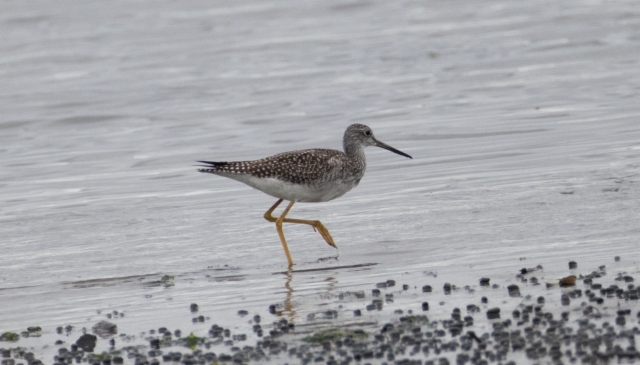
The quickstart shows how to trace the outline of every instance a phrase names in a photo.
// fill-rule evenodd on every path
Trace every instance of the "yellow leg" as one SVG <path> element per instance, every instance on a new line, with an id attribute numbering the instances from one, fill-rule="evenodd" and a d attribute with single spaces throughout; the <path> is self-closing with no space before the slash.
<path id="1" fill-rule="evenodd" d="M 333 239 L 328 230 L 320 221 L 316 220 L 307 220 L 299 219 L 287 218 L 283 221 L 287 223 L 304 224 L 311 225 L 315 231 L 319 232 L 321 235 L 330 246 L 337 248 L 333 240 Z"/>
<path id="2" fill-rule="evenodd" d="M 282 228 L 282 224 L 286 215 L 292 207 L 295 201 L 291 201 L 287 207 L 276 221 L 276 228 L 280 238 L 290 267 L 294 265 L 293 261 L 289 252 L 285 237 Z M 280 202 L 276 203 L 279 205 Z"/>
<path id="3" fill-rule="evenodd" d="M 288 223 L 301 224 L 305 224 L 313 226 L 314 231 L 318 231 L 328 244 L 333 247 L 337 248 L 328 230 L 320 221 L 316 220 L 306 220 L 290 218 L 284 218 L 283 222 Z M 265 219 L 271 222 L 276 222 L 279 218 L 272 217 L 272 212 L 276 209 L 283 200 L 284 199 L 279 199 L 264 215 Z M 280 217 L 280 219 L 284 217 L 284 213 Z"/>
<path id="4" fill-rule="evenodd" d="M 280 205 L 283 199 L 279 199 L 264 215 L 265 219 L 271 222 L 276 222 L 276 227 L 281 240 L 282 245 L 290 267 L 294 264 L 287 246 L 286 240 L 282 231 L 281 226 L 281 222 L 279 228 L 277 223 L 279 218 L 272 217 L 272 212 Z M 291 204 L 280 217 L 284 216 L 286 212 L 290 209 Z"/>
<path id="5" fill-rule="evenodd" d="M 277 218 L 276 218 L 271 215 L 274 210 L 280 205 L 283 200 L 284 199 L 280 199 L 264 214 L 264 218 L 270 222 L 276 222 Z"/>

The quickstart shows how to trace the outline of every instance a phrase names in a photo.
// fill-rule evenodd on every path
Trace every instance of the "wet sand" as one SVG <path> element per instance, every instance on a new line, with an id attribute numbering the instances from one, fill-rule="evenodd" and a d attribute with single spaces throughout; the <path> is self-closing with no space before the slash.
<path id="1" fill-rule="evenodd" d="M 302 363 L 309 353 L 325 362 L 362 356 L 361 363 L 393 363 L 407 359 L 453 363 L 464 352 L 471 359 L 508 363 L 553 362 L 558 336 L 577 336 L 560 342 L 561 361 L 628 361 L 615 346 L 631 354 L 628 332 L 636 326 L 637 309 L 627 282 L 615 281 L 618 274 L 637 276 L 640 144 L 639 104 L 640 14 L 635 1 L 421 2 L 179 2 L 91 3 L 67 0 L 55 3 L 4 1 L 0 6 L 0 331 L 19 335 L 17 342 L 0 342 L 1 349 L 22 347 L 48 365 L 87 332 L 102 319 L 118 326 L 113 345 L 98 336 L 93 355 L 134 346 L 150 362 L 170 353 L 195 354 L 182 344 L 154 349 L 150 341 L 166 326 L 172 338 L 202 337 L 195 349 L 248 360 L 261 348 L 263 362 Z M 381 140 L 415 157 L 411 161 L 381 150 L 367 149 L 368 169 L 359 186 L 340 199 L 322 204 L 296 204 L 290 216 L 321 220 L 331 232 L 339 249 L 332 249 L 309 227 L 284 227 L 296 265 L 290 273 L 274 226 L 261 217 L 275 200 L 236 182 L 195 172 L 195 160 L 246 160 L 303 148 L 340 148 L 343 131 L 351 123 L 367 123 Z M 576 288 L 545 288 L 545 280 L 596 273 L 605 264 L 607 274 L 593 282 L 619 286 L 612 298 L 578 279 Z M 303 338 L 335 327 L 344 328 L 369 347 L 328 344 L 309 345 Z M 512 312 L 532 305 L 529 321 L 520 325 Z M 426 315 L 419 332 L 399 318 Z M 453 308 L 459 308 L 463 329 L 454 337 L 452 321 Z M 524 283 L 517 273 L 539 265 L 545 268 Z M 591 345 L 576 345 L 584 320 Z M 209 335 L 214 324 L 223 329 L 221 344 L 205 346 L 221 337 Z M 510 347 L 502 360 L 500 342 L 507 332 Z M 456 350 L 435 350 L 444 342 L 457 341 Z M 491 308 L 501 308 L 499 321 L 485 317 Z M 255 314 L 261 316 L 262 338 L 253 328 Z M 509 285 L 518 285 L 521 297 L 509 297 Z M 592 302 L 586 289 L 596 293 L 604 303 Z M 125 350 L 120 355 L 127 364 L 136 362 Z M 493 325 L 511 319 L 511 324 L 499 330 Z M 480 286 L 480 278 L 490 278 L 490 287 Z M 472 330 L 488 349 L 468 335 Z M 525 349 L 512 349 L 523 337 Z M 392 279 L 396 286 L 375 287 Z M 447 296 L 444 283 L 456 285 Z M 568 270 L 570 260 L 578 263 L 578 269 Z M 473 317 L 473 326 L 466 326 L 465 316 Z M 571 301 L 565 310 L 562 293 Z M 468 313 L 470 303 L 481 311 Z M 420 333 L 420 351 L 413 351 Z"/>
<path id="2" fill-rule="evenodd" d="M 121 333 L 120 327 L 125 327 L 129 317 L 117 311 L 98 313 L 90 330 L 59 325 L 55 334 L 44 334 L 41 327 L 27 329 L 15 339 L 4 333 L 3 364 L 39 363 L 144 364 L 172 363 L 193 364 L 226 363 L 245 364 L 249 363 L 404 364 L 450 364 L 581 363 L 586 364 L 633 363 L 640 358 L 635 341 L 640 315 L 640 291 L 618 255 L 609 266 L 603 264 L 591 271 L 570 262 L 564 278 L 548 277 L 543 266 L 525 267 L 512 275 L 515 285 L 486 277 L 470 282 L 440 284 L 436 274 L 425 275 L 421 283 L 386 280 L 356 291 L 337 292 L 323 296 L 323 308 L 307 313 L 303 321 L 295 314 L 294 293 L 290 287 L 285 301 L 268 305 L 268 314 L 262 315 L 239 309 L 228 327 L 218 326 L 216 313 L 202 310 L 196 302 L 182 310 L 192 318 L 175 328 L 164 326 L 159 318 L 158 327 L 135 333 Z M 161 280 L 168 289 L 174 285 L 172 278 Z M 290 279 L 296 272 L 281 273 Z M 195 335 L 208 328 L 206 335 Z"/>

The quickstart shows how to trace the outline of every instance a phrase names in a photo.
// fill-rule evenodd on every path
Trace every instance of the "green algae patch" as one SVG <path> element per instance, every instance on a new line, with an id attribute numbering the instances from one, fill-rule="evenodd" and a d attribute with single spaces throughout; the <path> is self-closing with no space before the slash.
<path id="1" fill-rule="evenodd" d="M 429 323 L 428 317 L 424 315 L 411 315 L 407 316 L 404 316 L 399 318 L 400 322 L 403 323 L 410 325 L 420 325 Z"/>
<path id="2" fill-rule="evenodd" d="M 89 353 L 87 354 L 87 358 L 89 363 L 101 362 L 105 360 L 106 359 L 111 359 L 111 354 L 103 351 L 102 353 L 98 354 L 93 353 Z"/>
<path id="3" fill-rule="evenodd" d="M 190 333 L 189 336 L 175 340 L 175 344 L 187 347 L 192 350 L 195 350 L 198 345 L 202 345 L 205 341 L 205 337 L 198 337 L 192 333 Z"/>
<path id="4" fill-rule="evenodd" d="M 342 339 L 346 337 L 351 337 L 354 339 L 363 339 L 368 337 L 368 335 L 365 331 L 361 330 L 352 330 L 336 328 L 333 328 L 314 333 L 313 335 L 304 338 L 303 340 L 310 343 L 315 344 L 320 344 L 329 341 L 334 341 Z"/>
<path id="5" fill-rule="evenodd" d="M 0 341 L 16 342 L 17 341 L 20 339 L 20 335 L 16 333 L 10 332 L 5 332 L 0 335 Z"/>
<path id="6" fill-rule="evenodd" d="M 168 288 L 174 286 L 174 276 L 170 275 L 164 275 L 161 279 L 160 281 L 162 285 L 166 288 Z"/>

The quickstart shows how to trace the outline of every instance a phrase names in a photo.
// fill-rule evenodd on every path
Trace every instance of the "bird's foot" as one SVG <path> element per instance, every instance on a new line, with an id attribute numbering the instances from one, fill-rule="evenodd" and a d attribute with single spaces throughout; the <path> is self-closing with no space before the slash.
<path id="1" fill-rule="evenodd" d="M 321 222 L 317 221 L 312 226 L 314 230 L 314 231 L 319 232 L 326 242 L 331 246 L 335 248 L 337 248 L 337 247 L 334 242 L 333 239 L 328 230 Z"/>

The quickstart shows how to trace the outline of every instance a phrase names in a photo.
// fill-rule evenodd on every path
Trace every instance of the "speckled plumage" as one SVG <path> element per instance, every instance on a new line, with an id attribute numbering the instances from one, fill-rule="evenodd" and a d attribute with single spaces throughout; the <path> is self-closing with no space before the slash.
<path id="1" fill-rule="evenodd" d="M 353 124 L 346 129 L 343 140 L 343 147 L 345 152 L 327 149 L 311 149 L 287 152 L 268 157 L 263 159 L 250 161 L 226 162 L 198 161 L 206 164 L 204 168 L 197 170 L 204 173 L 211 173 L 237 180 L 275 197 L 291 201 L 306 202 L 317 202 L 328 201 L 341 196 L 358 185 L 366 169 L 366 159 L 363 151 L 366 146 L 373 145 L 387 149 L 405 156 L 409 156 L 386 145 L 376 140 L 370 128 L 360 124 Z"/>
<path id="2" fill-rule="evenodd" d="M 341 151 L 326 149 L 308 149 L 304 150 L 286 152 L 258 160 L 233 162 L 210 162 L 212 168 L 199 169 L 200 172 L 219 174 L 248 174 L 258 178 L 274 178 L 294 184 L 307 185 L 313 185 L 337 179 L 357 179 L 361 178 L 366 167 L 365 161 L 351 160 Z"/>
<path id="3" fill-rule="evenodd" d="M 350 159 L 344 152 L 326 149 L 310 149 L 282 153 L 259 160 L 235 162 L 211 162 L 212 168 L 201 169 L 198 171 L 211 173 L 237 180 L 275 197 L 302 202 L 318 202 L 331 200 L 343 195 L 357 185 L 364 174 L 366 163 L 363 159 L 356 158 Z"/>

